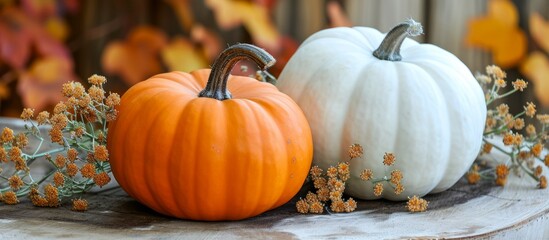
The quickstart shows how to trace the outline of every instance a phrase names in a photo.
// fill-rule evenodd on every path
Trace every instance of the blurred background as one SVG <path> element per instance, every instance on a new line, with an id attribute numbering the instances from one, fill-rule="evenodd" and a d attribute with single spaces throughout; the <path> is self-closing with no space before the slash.
<path id="1" fill-rule="evenodd" d="M 105 75 L 108 79 L 106 90 L 123 94 L 130 86 L 155 74 L 174 70 L 185 71 L 208 67 L 220 51 L 229 45 L 245 42 L 263 47 L 276 57 L 279 63 L 269 71 L 276 77 L 302 41 L 315 32 L 326 28 L 342 26 L 369 26 L 384 32 L 409 17 L 423 24 L 425 34 L 415 40 L 435 44 L 455 54 L 475 73 L 483 72 L 487 65 L 496 64 L 508 71 L 508 80 L 523 78 L 529 82 L 528 89 L 507 100 L 513 112 L 521 111 L 524 103 L 530 100 L 547 111 L 549 103 L 549 0 L 476 0 L 466 1 L 444 0 L 301 0 L 93 0 L 0 0 L 0 116 L 19 116 L 23 107 L 35 108 L 36 112 L 47 110 L 63 99 L 60 90 L 63 83 L 73 80 L 83 82 L 94 73 Z M 241 72 L 235 68 L 235 74 L 250 74 Z"/>

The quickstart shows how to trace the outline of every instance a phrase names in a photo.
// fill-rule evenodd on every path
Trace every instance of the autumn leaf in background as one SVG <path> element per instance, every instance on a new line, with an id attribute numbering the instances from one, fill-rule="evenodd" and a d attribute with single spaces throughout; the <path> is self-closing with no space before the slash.
<path id="1" fill-rule="evenodd" d="M 62 101 L 64 98 L 59 90 L 62 89 L 62 84 L 76 79 L 72 71 L 73 65 L 69 59 L 55 56 L 50 56 L 48 57 L 40 58 L 36 60 L 31 64 L 30 68 L 22 72 L 19 81 L 17 90 L 26 106 L 30 106 L 36 109 L 43 109 L 45 103 L 56 103 Z"/>
<path id="2" fill-rule="evenodd" d="M 210 30 L 209 30 L 201 25 L 194 25 L 191 30 L 191 39 L 201 47 L 203 54 L 210 63 L 212 63 L 218 55 L 224 48 L 222 41 L 217 34 Z"/>
<path id="3" fill-rule="evenodd" d="M 181 37 L 174 37 L 171 41 L 167 46 L 162 49 L 161 54 L 163 60 L 166 64 L 170 70 L 177 71 L 189 72 L 194 70 L 208 67 L 208 62 L 205 56 L 195 47 L 191 41 L 185 38 Z"/>
<path id="4" fill-rule="evenodd" d="M 177 17 L 183 33 L 169 38 L 161 29 L 144 26 L 138 26 L 131 30 L 125 40 L 110 42 L 102 54 L 102 67 L 107 73 L 119 76 L 130 86 L 155 74 L 167 71 L 182 71 L 189 72 L 197 69 L 209 67 L 218 55 L 229 43 L 225 43 L 213 29 L 206 28 L 200 23 L 195 22 L 188 0 L 167 0 L 163 3 L 170 5 Z M 294 40 L 279 33 L 271 19 L 271 12 L 276 2 L 275 0 L 238 1 L 217 0 L 206 0 L 205 5 L 212 10 L 217 24 L 223 30 L 229 30 L 234 27 L 243 26 L 248 32 L 252 39 L 252 43 L 266 49 L 277 59 L 277 64 L 268 71 L 277 76 L 286 63 L 297 49 L 298 45 Z M 241 61 L 233 69 L 232 74 L 241 75 L 255 76 L 257 70 L 255 64 L 249 61 Z"/>
<path id="5" fill-rule="evenodd" d="M 544 19 L 539 13 L 535 12 L 530 15 L 529 24 L 529 26 L 532 37 L 535 41 L 544 51 L 549 52 L 549 22 L 545 20 Z"/>
<path id="6" fill-rule="evenodd" d="M 186 31 L 190 31 L 194 24 L 194 15 L 190 6 L 189 1 L 191 0 L 165 0 L 165 2 L 171 6 L 174 10 L 175 11 L 180 23 L 181 27 Z"/>
<path id="7" fill-rule="evenodd" d="M 488 11 L 487 15 L 472 19 L 469 23 L 469 30 L 465 41 L 472 46 L 478 47 L 492 52 L 494 63 L 504 68 L 514 67 L 525 57 L 527 49 L 526 35 L 519 27 L 519 14 L 514 4 L 509 0 L 490 0 L 488 3 Z"/>
<path id="8" fill-rule="evenodd" d="M 24 107 L 31 108 L 40 111 L 58 102 L 62 95 L 59 91 L 60 83 L 69 80 L 76 80 L 73 71 L 73 62 L 68 49 L 62 42 L 69 34 L 65 21 L 60 16 L 68 10 L 75 10 L 78 6 L 76 1 L 30 0 L 22 0 L 19 5 L 6 3 L 0 11 L 0 65 L 5 65 L 0 70 L 0 101 L 12 95 L 9 87 L 10 83 L 16 81 L 16 89 L 21 98 Z M 63 1 L 69 5 L 63 5 Z"/>
<path id="9" fill-rule="evenodd" d="M 206 0 L 205 3 L 213 12 L 217 23 L 222 29 L 230 29 L 239 26 L 243 26 L 248 32 L 252 39 L 252 43 L 260 47 L 265 48 L 268 52 L 274 56 L 277 62 L 269 71 L 277 77 L 289 59 L 297 49 L 298 45 L 294 40 L 286 36 L 282 36 L 276 27 L 271 17 L 271 13 L 276 2 L 272 0 L 239 1 L 223 0 Z M 253 68 L 248 71 L 255 72 L 256 68 L 253 64 L 247 64 L 248 68 Z"/>
<path id="10" fill-rule="evenodd" d="M 31 54 L 31 46 L 33 39 L 33 37 L 30 31 L 32 27 L 28 26 L 29 22 L 21 11 L 15 8 L 4 8 L 0 13 L 0 60 L 14 69 L 18 70 L 24 68 Z"/>
<path id="11" fill-rule="evenodd" d="M 125 82 L 130 86 L 155 74 L 162 72 L 162 68 L 159 55 L 161 49 L 167 45 L 167 38 L 163 31 L 151 26 L 140 26 L 133 29 L 129 34 L 125 40 L 119 41 L 113 41 L 106 46 L 101 60 L 103 68 L 107 73 L 120 75 Z"/>
<path id="12" fill-rule="evenodd" d="M 542 106 L 549 106 L 549 60 L 545 54 L 540 52 L 534 52 L 529 55 L 525 62 L 522 64 L 520 69 L 523 74 L 534 84 L 534 93 Z"/>
<path id="13" fill-rule="evenodd" d="M 189 0 L 166 0 L 165 3 L 171 6 L 179 20 L 179 23 L 183 31 L 191 35 L 191 39 L 180 36 L 176 36 L 170 39 L 168 37 L 163 30 L 150 26 L 143 25 L 134 27 L 128 34 L 126 40 L 110 42 L 103 51 L 102 56 L 102 67 L 107 73 L 120 76 L 123 81 L 129 86 L 133 85 L 156 74 L 167 71 L 182 71 L 189 72 L 193 70 L 208 67 L 217 55 L 222 49 L 222 45 L 218 38 L 211 32 L 194 22 L 194 16 L 189 4 Z"/>
<path id="14" fill-rule="evenodd" d="M 45 29 L 53 38 L 61 42 L 65 41 L 69 34 L 69 26 L 59 13 L 63 11 L 72 13 L 76 13 L 79 7 L 79 3 L 78 0 L 21 0 L 21 6 L 26 14 L 37 21 L 42 22 Z"/>
<path id="15" fill-rule="evenodd" d="M 79 8 L 79 0 L 21 0 L 21 7 L 27 15 L 28 14 L 31 18 L 42 21 L 46 20 L 50 18 L 54 18 L 58 17 L 66 12 L 72 13 L 76 13 Z"/>
<path id="16" fill-rule="evenodd" d="M 171 40 L 169 45 L 162 49 L 161 55 L 163 61 L 171 71 L 180 71 L 189 72 L 197 69 L 206 68 L 214 61 L 217 56 L 224 48 L 224 43 L 216 33 L 200 24 L 194 21 L 194 15 L 188 0 L 167 0 L 167 3 L 173 7 L 184 32 L 190 34 L 189 38 L 181 36 L 176 36 Z"/>
<path id="17" fill-rule="evenodd" d="M 544 19 L 540 14 L 535 12 L 530 14 L 529 19 L 529 28 L 531 36 L 535 43 L 542 50 L 537 50 L 529 54 L 526 52 L 528 47 L 525 33 L 518 27 L 519 16 L 516 8 L 510 0 L 490 0 L 488 3 L 488 12 L 486 16 L 479 17 L 471 20 L 469 24 L 469 31 L 466 37 L 466 42 L 473 46 L 480 47 L 492 52 L 494 63 L 503 67 L 509 68 L 518 66 L 520 71 L 527 79 L 533 83 L 534 94 L 542 106 L 549 107 L 549 64 L 549 22 Z"/>
<path id="18" fill-rule="evenodd" d="M 545 21 L 542 16 L 537 13 L 533 13 L 530 17 L 529 22 L 529 26 L 532 37 L 537 45 L 545 52 L 537 51 L 530 54 L 520 67 L 521 72 L 531 81 L 533 82 L 534 92 L 541 105 L 549 108 L 549 60 L 547 56 L 549 52 L 549 22 Z"/>

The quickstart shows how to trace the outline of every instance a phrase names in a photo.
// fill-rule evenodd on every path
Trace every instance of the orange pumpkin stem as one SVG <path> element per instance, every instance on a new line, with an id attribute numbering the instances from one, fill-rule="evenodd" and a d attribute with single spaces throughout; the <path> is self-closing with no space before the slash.
<path id="1" fill-rule="evenodd" d="M 388 32 L 384 39 L 380 45 L 373 53 L 374 56 L 381 60 L 400 61 L 402 58 L 400 54 L 400 49 L 403 42 L 406 37 L 411 36 L 417 36 L 423 33 L 423 29 L 421 24 L 417 22 L 412 19 L 409 19 L 404 22 L 396 26 Z"/>
<path id="2" fill-rule="evenodd" d="M 257 64 L 260 69 L 265 70 L 274 65 L 276 61 L 273 56 L 272 56 L 264 50 L 251 44 L 236 44 L 224 50 L 213 63 L 212 68 L 206 87 L 199 93 L 198 97 L 207 97 L 222 100 L 231 99 L 232 97 L 230 93 L 227 89 L 227 83 L 230 72 L 236 63 L 244 59 L 251 59 Z"/>

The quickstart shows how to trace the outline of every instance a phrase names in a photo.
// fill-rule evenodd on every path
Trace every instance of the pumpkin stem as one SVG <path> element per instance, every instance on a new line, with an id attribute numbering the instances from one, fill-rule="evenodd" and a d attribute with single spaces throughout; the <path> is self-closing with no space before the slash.
<path id="1" fill-rule="evenodd" d="M 210 75 L 206 87 L 199 93 L 198 97 L 207 97 L 222 100 L 231 99 L 231 95 L 227 88 L 227 81 L 231 71 L 235 64 L 241 60 L 246 59 L 251 59 L 263 70 L 264 70 L 274 65 L 276 61 L 271 55 L 264 50 L 251 44 L 236 44 L 224 50 L 213 63 Z"/>
<path id="2" fill-rule="evenodd" d="M 417 22 L 412 19 L 409 19 L 404 22 L 396 26 L 391 30 L 387 33 L 384 39 L 380 45 L 373 53 L 374 56 L 381 60 L 400 61 L 402 58 L 400 54 L 400 49 L 402 44 L 404 40 L 407 36 L 417 36 L 423 33 L 423 29 L 421 24 Z"/>

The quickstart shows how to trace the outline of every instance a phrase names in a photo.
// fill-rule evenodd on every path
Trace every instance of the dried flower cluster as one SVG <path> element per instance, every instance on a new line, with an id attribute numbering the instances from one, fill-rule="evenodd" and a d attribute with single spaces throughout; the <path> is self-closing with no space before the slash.
<path id="1" fill-rule="evenodd" d="M 8 186 L 0 190 L 3 202 L 7 204 L 17 204 L 22 196 L 28 196 L 34 206 L 47 207 L 58 207 L 64 199 L 88 191 L 95 186 L 105 186 L 111 179 L 109 175 L 110 171 L 109 156 L 106 146 L 107 122 L 115 119 L 117 112 L 115 108 L 120 102 L 120 96 L 115 93 L 110 93 L 106 96 L 102 86 L 106 81 L 105 76 L 93 75 L 88 80 L 91 86 L 86 90 L 80 82 L 70 82 L 63 85 L 62 93 L 68 99 L 57 104 L 52 113 L 45 111 L 35 114 L 33 109 L 24 109 L 20 117 L 26 122 L 25 131 L 17 134 L 11 129 L 7 127 L 1 130 L 0 141 L 0 164 L 4 170 L 0 172 L 0 178 L 6 180 Z M 53 170 L 36 180 L 31 174 L 30 165 L 37 160 L 49 161 Z M 47 139 L 42 134 L 39 127 L 45 125 L 49 125 L 49 140 L 59 145 L 56 149 L 43 150 L 43 144 Z M 87 209 L 87 201 L 81 198 L 72 200 L 74 211 L 82 211 Z M 31 137 L 39 140 L 39 144 L 35 146 L 27 146 Z"/>
<path id="2" fill-rule="evenodd" d="M 489 109 L 487 115 L 486 124 L 481 154 L 489 153 L 495 148 L 509 156 L 510 162 L 495 162 L 496 167 L 487 169 L 480 171 L 478 166 L 474 165 L 467 174 L 466 177 L 469 183 L 473 184 L 482 179 L 491 179 L 495 180 L 496 185 L 503 186 L 507 183 L 507 178 L 510 172 L 520 175 L 525 174 L 529 176 L 538 183 L 538 187 L 543 189 L 547 187 L 547 182 L 546 178 L 543 174 L 541 165 L 549 166 L 549 155 L 542 156 L 543 147 L 549 138 L 549 114 L 537 114 L 535 103 L 529 102 L 523 107 L 523 111 L 515 115 L 509 113 L 509 106 L 504 103 L 494 106 L 491 105 L 497 100 L 508 96 L 518 91 L 523 91 L 528 85 L 524 80 L 518 79 L 512 82 L 513 89 L 503 93 L 499 92 L 507 86 L 506 79 L 506 73 L 498 67 L 493 65 L 486 68 L 487 75 L 478 75 L 477 79 L 485 90 L 486 103 Z M 510 151 L 495 145 L 493 136 L 501 136 L 503 145 L 508 147 Z M 526 125 L 526 119 L 534 122 Z M 535 125 L 539 125 L 538 129 Z"/>
<path id="3" fill-rule="evenodd" d="M 341 162 L 336 167 L 332 166 L 328 168 L 325 174 L 323 174 L 323 170 L 317 166 L 313 166 L 310 171 L 310 175 L 317 193 L 308 192 L 305 199 L 300 199 L 296 204 L 297 211 L 301 213 L 314 213 L 318 214 L 323 213 L 325 204 L 329 203 L 330 210 L 337 213 L 346 212 L 351 212 L 355 210 L 357 206 L 357 203 L 354 199 L 350 198 L 346 200 L 343 199 L 343 193 L 345 189 L 345 183 L 350 177 L 349 162 Z"/>
<path id="4" fill-rule="evenodd" d="M 413 212 L 421 212 L 426 211 L 428 206 L 428 202 L 425 200 L 416 196 L 414 196 L 408 200 L 407 204 L 406 208 L 407 206 L 408 211 Z"/>
<path id="5" fill-rule="evenodd" d="M 319 166 L 313 166 L 310 171 L 310 178 L 312 179 L 316 193 L 308 192 L 305 198 L 298 200 L 296 204 L 296 208 L 299 213 L 313 213 L 318 214 L 323 213 L 325 208 L 332 212 L 340 213 L 343 212 L 351 212 L 355 210 L 357 206 L 357 202 L 351 198 L 344 200 L 343 193 L 345 189 L 345 183 L 350 177 L 349 161 L 360 157 L 363 155 L 363 149 L 361 145 L 357 144 L 352 144 L 348 150 L 349 162 L 341 162 L 336 166 L 331 166 L 324 172 Z M 365 169 L 360 173 L 360 178 L 365 181 L 371 181 L 373 185 L 372 191 L 375 196 L 381 196 L 383 189 L 383 182 L 387 182 L 392 187 L 396 194 L 402 193 L 405 190 L 401 183 L 403 176 L 402 172 L 396 169 L 390 172 L 390 176 L 384 176 L 380 178 L 374 178 L 372 169 Z M 387 166 L 391 166 L 395 163 L 396 159 L 395 155 L 391 153 L 385 153 L 383 160 L 383 164 Z"/>
<path id="6" fill-rule="evenodd" d="M 375 196 L 381 196 L 383 192 L 384 188 L 384 182 L 388 183 L 392 187 L 394 191 L 397 195 L 401 194 L 404 190 L 403 184 L 402 186 L 401 181 L 403 179 L 403 175 L 401 171 L 397 169 L 391 171 L 390 176 L 384 176 L 380 178 L 374 178 L 372 169 L 365 169 L 360 173 L 360 178 L 365 181 L 371 181 L 373 185 L 373 192 Z M 383 157 L 383 164 L 387 166 L 391 166 L 395 163 L 396 159 L 395 155 L 392 153 L 385 153 Z"/>

